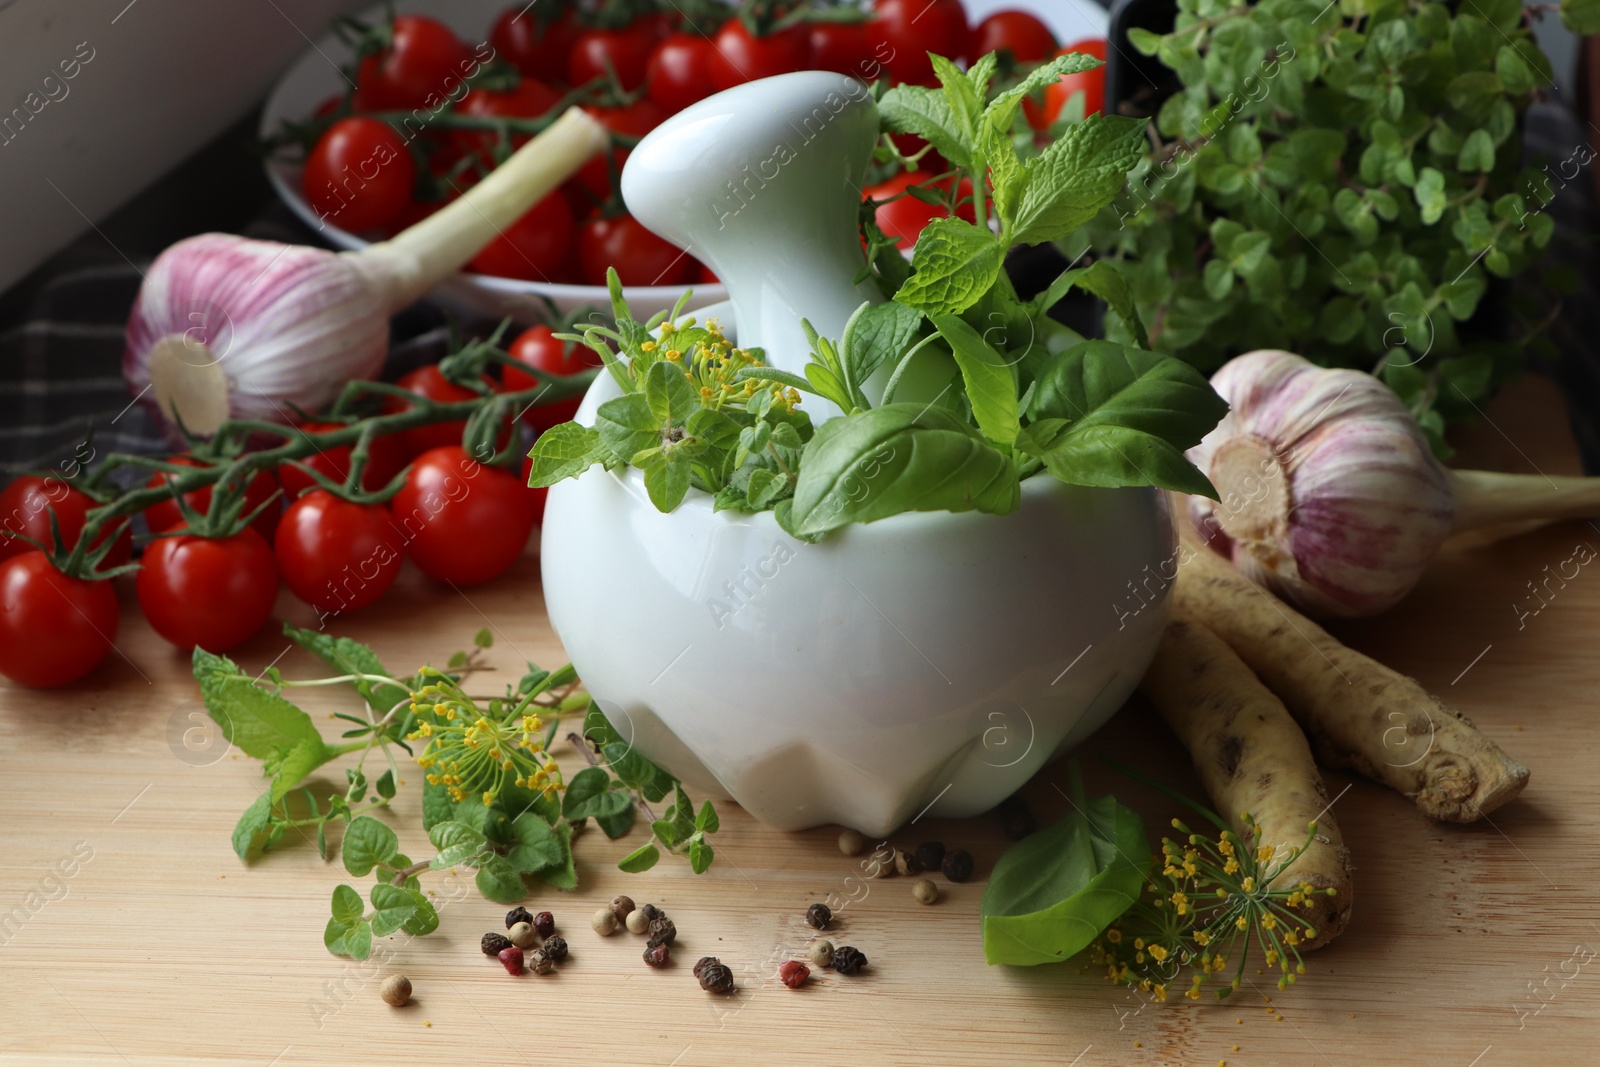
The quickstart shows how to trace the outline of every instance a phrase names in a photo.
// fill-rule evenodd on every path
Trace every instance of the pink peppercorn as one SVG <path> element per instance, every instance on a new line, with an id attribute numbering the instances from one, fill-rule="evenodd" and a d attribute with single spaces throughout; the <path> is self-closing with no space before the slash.
<path id="1" fill-rule="evenodd" d="M 810 970 L 806 964 L 798 961 L 787 961 L 779 965 L 778 972 L 779 979 L 789 988 L 797 989 L 804 985 L 809 978 Z"/>
<path id="2" fill-rule="evenodd" d="M 524 949 L 514 946 L 500 950 L 497 957 L 510 975 L 522 975 L 524 968 Z"/>

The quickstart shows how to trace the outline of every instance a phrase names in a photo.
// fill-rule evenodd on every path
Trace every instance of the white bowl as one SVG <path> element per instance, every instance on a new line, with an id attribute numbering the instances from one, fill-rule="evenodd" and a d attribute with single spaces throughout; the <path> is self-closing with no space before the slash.
<path id="1" fill-rule="evenodd" d="M 521 323 L 546 319 L 551 304 L 564 313 L 580 307 L 609 308 L 609 297 L 604 287 L 519 280 L 463 272 L 438 286 L 432 297 L 449 306 L 489 317 L 510 316 Z M 350 51 L 330 32 L 319 37 L 282 76 L 264 104 L 260 128 L 263 137 L 275 133 L 284 119 L 303 121 L 319 104 L 346 87 L 339 68 L 351 59 Z M 1108 13 L 1092 0 L 964 0 L 973 21 L 1002 8 L 1030 9 L 1049 25 L 1064 44 L 1089 36 L 1104 36 L 1108 26 Z M 396 5 L 398 12 L 430 15 L 450 26 L 464 42 L 479 43 L 509 0 L 407 0 Z M 300 219 L 340 249 L 361 249 L 369 242 L 322 221 L 303 197 L 300 166 L 271 158 L 265 164 L 268 179 L 280 197 Z M 658 310 L 669 310 L 684 293 L 685 286 L 626 287 L 625 293 L 632 311 L 642 320 Z M 728 298 L 723 285 L 695 284 L 690 311 Z M 370 22 L 381 17 L 383 9 L 377 5 L 359 14 Z"/>
<path id="2" fill-rule="evenodd" d="M 1024 482 L 1020 509 L 1010 515 L 911 513 L 844 529 L 813 545 L 788 537 L 770 514 L 714 513 L 710 496 L 696 490 L 670 515 L 653 507 L 637 470 L 595 469 L 551 488 L 541 542 L 542 586 L 550 622 L 597 704 L 627 740 L 696 790 L 733 799 L 764 823 L 789 831 L 836 822 L 879 837 L 921 814 L 959 818 L 990 810 L 1050 760 L 1099 728 L 1129 696 L 1152 658 L 1167 616 L 1167 587 L 1159 578 L 1174 558 L 1176 537 L 1163 495 L 1156 490 L 1071 487 L 1042 474 Z M 591 386 L 575 419 L 590 426 L 599 405 L 621 392 L 608 374 Z M 709 308 L 735 339 L 732 307 Z"/>

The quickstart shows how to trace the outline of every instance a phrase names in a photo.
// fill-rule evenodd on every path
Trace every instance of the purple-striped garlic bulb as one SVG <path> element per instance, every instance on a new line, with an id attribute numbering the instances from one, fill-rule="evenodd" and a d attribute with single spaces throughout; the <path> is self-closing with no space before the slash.
<path id="1" fill-rule="evenodd" d="M 1389 388 L 1368 373 L 1320 368 L 1289 352 L 1265 350 L 1233 358 L 1210 381 L 1231 407 L 1228 415 L 1187 455 L 1210 478 L 1221 500 L 1190 497 L 1190 517 L 1211 546 L 1230 559 L 1242 573 L 1314 616 L 1366 617 L 1392 606 L 1411 590 L 1443 541 L 1454 532 L 1493 525 L 1600 515 L 1600 479 L 1448 470 L 1436 460 L 1410 412 Z"/>
<path id="2" fill-rule="evenodd" d="M 514 221 L 610 144 L 608 131 L 582 109 L 573 107 L 457 200 L 389 240 L 346 253 L 207 233 L 177 243 L 160 254 L 147 273 L 129 320 L 123 374 L 136 396 L 149 395 L 166 419 L 200 436 L 211 435 L 229 418 L 289 422 L 295 407 L 316 412 L 334 399 L 347 381 L 376 374 L 387 351 L 389 317 L 455 272 Z"/>

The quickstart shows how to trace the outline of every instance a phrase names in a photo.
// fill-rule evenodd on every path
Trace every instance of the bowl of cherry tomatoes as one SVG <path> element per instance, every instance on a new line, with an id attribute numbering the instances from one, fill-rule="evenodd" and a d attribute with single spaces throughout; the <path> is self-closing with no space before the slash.
<path id="1" fill-rule="evenodd" d="M 584 0 L 556 0 L 506 7 L 506 0 L 408 0 L 391 23 L 382 7 L 340 23 L 305 51 L 277 83 L 263 109 L 260 133 L 270 148 L 266 174 L 282 200 L 335 248 L 358 249 L 399 232 L 457 196 L 567 106 L 583 106 L 613 133 L 613 148 L 523 215 L 433 296 L 459 310 L 528 322 L 609 304 L 604 273 L 615 266 L 636 315 L 669 309 L 691 288 L 690 310 L 727 299 L 727 290 L 689 250 L 676 248 L 634 220 L 619 197 L 617 180 L 631 144 L 676 112 L 709 95 L 743 82 L 802 69 L 829 69 L 861 77 L 926 82 L 932 77 L 926 53 L 973 58 L 991 51 L 1009 52 L 1018 63 L 1038 63 L 1063 50 L 1103 50 L 1107 13 L 1090 0 L 817 0 L 819 6 L 860 8 L 861 20 L 786 23 L 759 0 L 730 5 L 727 19 L 695 22 L 667 0 L 600 5 Z M 864 197 L 894 201 L 879 209 L 879 225 L 908 246 L 936 208 L 904 192 L 907 181 L 864 189 Z M 1060 113 L 1099 110 L 1098 80 L 1075 76 L 1083 83 L 1053 87 L 1043 101 L 1030 101 L 1029 119 L 1043 132 Z M 742 10 L 768 11 L 752 31 Z"/>

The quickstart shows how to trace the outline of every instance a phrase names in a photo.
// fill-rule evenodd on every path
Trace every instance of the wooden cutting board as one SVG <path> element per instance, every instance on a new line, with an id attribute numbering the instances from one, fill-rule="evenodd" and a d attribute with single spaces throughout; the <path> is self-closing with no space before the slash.
<path id="1" fill-rule="evenodd" d="M 1327 776 L 1357 875 L 1354 918 L 1347 934 L 1308 961 L 1309 974 L 1280 995 L 1266 975 L 1228 1002 L 1148 1004 L 1075 963 L 1031 969 L 986 967 L 977 926 L 982 877 L 922 906 L 904 878 L 865 883 L 865 896 L 843 908 L 834 941 L 860 946 L 872 966 L 859 978 L 829 975 L 791 992 L 771 977 L 811 933 L 800 916 L 831 892 L 861 896 L 832 829 L 776 833 L 725 804 L 717 861 L 703 878 L 674 861 L 631 877 L 613 867 L 641 839 L 580 838 L 580 890 L 536 893 L 572 942 L 572 959 L 555 977 L 510 977 L 476 947 L 482 932 L 501 928 L 504 909 L 470 892 L 442 906 L 442 927 L 433 937 L 382 943 L 384 959 L 366 965 L 328 955 L 319 940 L 333 886 L 346 878 L 296 841 L 246 868 L 229 849 L 232 824 L 260 790 L 257 763 L 184 733 L 204 724 L 185 658 L 151 633 L 126 588 L 119 653 L 85 682 L 62 692 L 0 688 L 0 1064 L 1447 1064 L 1592 1063 L 1600 1039 L 1600 570 L 1586 567 L 1534 616 L 1527 586 L 1600 536 L 1579 522 L 1491 545 L 1451 549 L 1402 607 L 1377 620 L 1342 628 L 1345 639 L 1410 673 L 1467 713 L 1534 774 L 1526 795 L 1479 826 L 1434 825 L 1390 792 L 1333 771 Z M 487 625 L 496 635 L 494 680 L 519 674 L 522 660 L 554 665 L 562 654 L 542 611 L 535 558 L 531 553 L 504 581 L 458 592 L 409 572 L 383 603 L 340 630 L 370 644 L 397 670 L 442 660 Z M 1504 394 L 1463 447 L 1462 463 L 1547 473 L 1577 472 L 1558 398 L 1542 382 Z M 1091 792 L 1114 791 L 1159 835 L 1173 804 L 1097 766 L 1103 752 L 1199 795 L 1184 755 L 1150 710 L 1135 700 L 1085 747 Z M 592 934 L 587 919 L 598 905 L 623 892 L 657 902 L 680 930 L 677 965 L 663 973 L 643 965 L 640 939 Z M 997 817 L 921 823 L 896 840 L 909 847 L 933 837 L 974 853 L 981 876 L 1006 848 Z M 287 676 L 310 676 L 319 665 L 265 632 L 234 654 L 252 669 L 276 661 Z M 412 854 L 424 854 L 415 767 L 408 774 L 390 820 Z M 688 966 L 702 954 L 718 955 L 736 971 L 740 992 L 729 1000 L 701 991 Z M 1065 767 L 1049 766 L 1023 791 L 1041 822 L 1059 816 Z M 413 1005 L 391 1010 L 377 996 L 378 978 L 403 970 L 417 989 Z M 333 691 L 300 691 L 317 716 L 349 704 Z M 308 624 L 310 615 L 286 597 L 282 617 Z"/>

